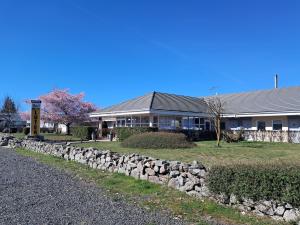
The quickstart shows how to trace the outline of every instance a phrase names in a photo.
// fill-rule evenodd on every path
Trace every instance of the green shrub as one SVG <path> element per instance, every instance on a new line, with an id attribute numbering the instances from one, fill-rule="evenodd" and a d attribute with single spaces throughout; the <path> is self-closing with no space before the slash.
<path id="1" fill-rule="evenodd" d="M 277 165 L 243 165 L 221 166 L 216 166 L 210 169 L 208 180 L 208 186 L 211 191 L 216 194 L 220 194 L 223 193 L 227 195 L 234 194 L 240 199 L 243 198 L 250 198 L 256 201 L 261 200 L 274 200 L 280 202 L 292 204 L 294 206 L 300 206 L 300 166 L 279 164 Z"/>
<path id="2" fill-rule="evenodd" d="M 10 133 L 17 133 L 18 129 L 15 127 L 11 128 L 10 129 Z"/>
<path id="3" fill-rule="evenodd" d="M 40 127 L 40 132 L 43 133 L 49 133 L 49 128 L 43 127 L 41 129 Z"/>
<path id="4" fill-rule="evenodd" d="M 102 128 L 102 137 L 106 137 L 110 134 L 112 129 L 108 128 Z"/>
<path id="5" fill-rule="evenodd" d="M 28 135 L 30 132 L 30 128 L 28 127 L 24 127 L 23 129 L 23 133 L 26 135 Z"/>
<path id="6" fill-rule="evenodd" d="M 40 127 L 40 132 L 43 133 L 53 133 L 54 131 L 54 129 L 52 128 L 42 127 L 41 129 Z"/>
<path id="7" fill-rule="evenodd" d="M 216 140 L 216 132 L 214 131 L 196 130 L 178 129 L 174 132 L 177 132 L 185 134 L 188 138 L 189 140 L 194 141 L 212 140 Z"/>
<path id="8" fill-rule="evenodd" d="M 178 148 L 189 148 L 194 146 L 195 144 L 191 142 L 187 141 L 186 136 L 183 134 L 178 133 L 156 132 L 149 132 L 145 133 L 137 134 L 131 136 L 122 142 L 121 144 L 123 147 L 140 148 L 146 149 L 153 148 L 151 149 L 171 148 L 173 149 Z"/>
<path id="9" fill-rule="evenodd" d="M 82 140 L 90 140 L 91 138 L 92 133 L 96 130 L 95 129 L 94 127 L 84 126 L 78 126 L 76 127 L 71 127 L 71 134 L 76 137 L 80 138 Z"/>
<path id="10" fill-rule="evenodd" d="M 17 133 L 22 133 L 23 132 L 23 128 L 25 127 L 17 127 Z"/>
<path id="11" fill-rule="evenodd" d="M 157 128 L 151 127 L 116 127 L 115 129 L 114 127 L 114 132 L 117 137 L 119 141 L 122 141 L 133 135 L 138 134 L 144 133 L 147 132 L 154 132 L 158 130 Z"/>

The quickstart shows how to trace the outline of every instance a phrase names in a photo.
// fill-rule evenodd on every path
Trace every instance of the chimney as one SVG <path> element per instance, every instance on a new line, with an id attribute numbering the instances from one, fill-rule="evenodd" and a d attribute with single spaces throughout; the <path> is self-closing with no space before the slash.
<path id="1" fill-rule="evenodd" d="M 275 85 L 275 89 L 279 88 L 278 87 L 278 74 L 276 74 L 274 80 Z"/>

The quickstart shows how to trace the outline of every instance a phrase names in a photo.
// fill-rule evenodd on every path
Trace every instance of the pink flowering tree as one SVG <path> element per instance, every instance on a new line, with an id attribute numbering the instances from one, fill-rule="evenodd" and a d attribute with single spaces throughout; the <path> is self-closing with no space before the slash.
<path id="1" fill-rule="evenodd" d="M 29 111 L 24 111 L 26 112 L 20 112 L 20 116 L 23 121 L 30 121 L 31 117 L 30 119 L 31 115 Z"/>
<path id="2" fill-rule="evenodd" d="M 70 134 L 70 125 L 73 123 L 81 123 L 89 120 L 89 116 L 88 114 L 96 110 L 96 107 L 91 103 L 83 101 L 84 93 L 75 94 L 75 95 L 69 93 L 68 89 L 56 89 L 45 95 L 38 97 L 42 101 L 42 105 L 41 112 L 42 120 L 56 124 L 62 124 L 66 125 L 67 129 L 67 134 Z"/>

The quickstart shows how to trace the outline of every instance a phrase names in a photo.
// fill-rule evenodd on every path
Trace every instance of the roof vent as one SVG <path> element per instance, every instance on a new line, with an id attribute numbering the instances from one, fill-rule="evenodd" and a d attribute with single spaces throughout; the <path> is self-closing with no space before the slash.
<path id="1" fill-rule="evenodd" d="M 276 74 L 274 80 L 275 85 L 275 89 L 279 88 L 278 87 L 278 78 L 279 80 L 278 74 Z"/>

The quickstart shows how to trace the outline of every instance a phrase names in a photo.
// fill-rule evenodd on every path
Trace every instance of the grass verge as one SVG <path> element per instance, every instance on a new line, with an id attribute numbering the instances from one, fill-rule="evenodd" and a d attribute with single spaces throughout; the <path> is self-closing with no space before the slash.
<path id="1" fill-rule="evenodd" d="M 145 181 L 135 179 L 121 174 L 111 173 L 89 168 L 90 167 L 71 161 L 67 161 L 61 158 L 34 152 L 19 148 L 15 150 L 20 155 L 33 158 L 40 162 L 73 174 L 88 182 L 92 182 L 110 193 L 113 199 L 123 198 L 132 203 L 136 203 L 143 207 L 149 208 L 149 209 L 162 211 L 170 213 L 175 216 L 182 218 L 194 224 L 202 225 L 209 224 L 202 218 L 212 218 L 217 221 L 227 224 L 238 224 L 261 225 L 273 225 L 280 224 L 269 219 L 260 218 L 250 215 L 243 215 L 233 208 L 225 207 L 208 200 L 198 200 L 176 190 L 172 189 Z"/>

